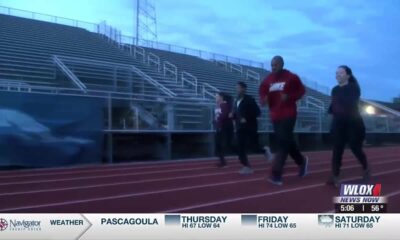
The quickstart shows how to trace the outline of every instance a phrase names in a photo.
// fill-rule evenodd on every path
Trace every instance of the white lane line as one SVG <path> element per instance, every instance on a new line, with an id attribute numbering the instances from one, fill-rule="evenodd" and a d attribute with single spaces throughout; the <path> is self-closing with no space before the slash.
<path id="1" fill-rule="evenodd" d="M 4 172 L 0 179 L 7 178 L 23 177 L 34 176 L 42 176 L 61 175 L 68 174 L 83 173 L 115 171 L 129 169 L 147 169 L 165 167 L 169 167 L 180 166 L 187 163 L 198 165 L 202 165 L 209 164 L 210 161 L 217 161 L 217 157 L 211 157 L 209 158 L 198 158 L 178 160 L 157 161 L 151 162 L 142 162 L 124 163 L 120 163 L 113 165 L 106 164 L 104 165 L 93 165 L 81 166 L 65 167 L 55 168 L 37 169 L 33 169 L 13 170 L 13 172 Z M 263 155 L 257 154 L 249 155 L 250 161 L 263 161 Z M 316 151 L 312 152 L 304 152 L 304 154 L 319 154 L 328 153 L 331 151 Z M 377 153 L 368 153 L 368 155 L 373 157 L 378 156 L 385 156 L 383 155 L 377 155 L 381 152 L 377 151 Z M 230 161 L 238 160 L 236 156 L 230 156 L 226 158 Z M 348 156 L 344 156 L 344 159 L 353 157 L 350 153 Z M 313 159 L 316 157 L 312 156 L 309 158 Z M 57 170 L 64 171 L 59 173 Z M 326 158 L 330 159 L 330 155 Z M 149 165 L 147 166 L 140 166 L 142 165 Z M 324 157 L 322 156 L 316 156 L 319 157 Z M 28 172 L 25 174 L 23 173 Z"/>
<path id="2" fill-rule="evenodd" d="M 185 179 L 191 179 L 201 177 L 206 177 L 219 176 L 233 174 L 237 174 L 237 170 L 233 171 L 208 174 L 189 175 L 176 177 L 172 177 L 160 178 L 140 180 L 112 183 L 94 184 L 90 185 L 73 187 L 53 188 L 38 190 L 24 191 L 16 192 L 0 193 L 0 197 L 7 196 L 21 195 L 28 194 L 44 193 L 62 191 L 77 190 L 95 188 L 126 185 L 137 184 L 157 182 L 161 181 L 165 181 Z M 312 165 L 312 166 L 316 166 L 328 164 L 327 162 L 319 162 Z M 267 170 L 270 168 L 268 167 L 266 168 L 256 168 L 255 171 L 257 172 Z M 289 166 L 285 169 L 292 168 L 298 168 L 294 165 L 293 166 Z"/>
<path id="3" fill-rule="evenodd" d="M 12 179 L 28 177 L 45 176 L 50 176 L 71 175 L 89 173 L 98 173 L 107 172 L 105 173 L 111 172 L 124 171 L 135 170 L 135 171 L 151 169 L 161 169 L 165 167 L 169 167 L 184 166 L 196 167 L 207 166 L 210 168 L 216 168 L 210 166 L 210 162 L 206 161 L 208 162 L 196 163 L 197 164 L 189 163 L 183 163 L 179 165 L 173 166 L 165 166 L 159 165 L 161 166 L 140 167 L 134 166 L 126 167 L 110 168 L 106 168 L 90 170 L 73 171 L 67 172 L 51 172 L 51 169 L 49 172 L 43 173 L 26 174 L 22 175 L 21 174 L 13 175 L 0 176 L 0 179 Z M 267 162 L 266 160 L 260 159 L 254 159 L 253 162 L 257 161 L 258 162 Z M 236 162 L 232 162 L 231 165 L 236 164 Z"/>
<path id="4" fill-rule="evenodd" d="M 61 206 L 100 201 L 108 200 L 112 200 L 125 198 L 129 198 L 142 196 L 159 194 L 172 192 L 189 190 L 221 186 L 234 184 L 241 183 L 261 181 L 265 181 L 265 177 L 260 177 L 256 178 L 253 178 L 236 181 L 230 181 L 218 183 L 200 185 L 184 187 L 145 192 L 128 194 L 124 194 L 113 196 L 93 198 L 87 199 L 68 201 L 61 202 L 36 205 L 27 206 L 12 208 L 0 209 L 2 212 L 23 210 L 47 207 Z M 309 174 L 313 174 L 332 171 L 330 168 L 316 171 L 310 171 Z M 359 167 L 359 163 L 341 168 L 344 169 L 349 169 Z M 381 162 L 372 165 L 381 165 L 399 161 L 393 160 L 389 160 L 391 161 Z M 297 173 L 290 174 L 285 174 L 284 177 L 293 176 L 297 176 Z M 266 196 L 283 193 L 281 190 L 277 192 L 268 194 Z M 253 196 L 263 196 L 266 194 L 259 194 Z M 326 184 L 318 184 L 314 186 L 322 186 Z M 247 199 L 249 197 L 244 197 L 243 199 Z M 400 172 L 400 169 L 395 170 Z M 241 199 L 243 198 L 234 198 L 237 199 Z M 190 210 L 193 207 L 189 207 Z M 224 200 L 223 202 L 228 200 Z"/>
<path id="5" fill-rule="evenodd" d="M 321 183 L 319 184 L 315 184 L 302 187 L 291 188 L 289 189 L 272 192 L 263 194 L 249 195 L 251 196 L 233 198 L 224 200 L 211 202 L 203 204 L 199 204 L 186 207 L 171 209 L 160 212 L 172 213 L 177 212 L 181 212 L 194 209 L 208 207 L 212 206 L 225 204 L 247 200 L 265 197 L 291 192 L 292 192 L 314 188 L 321 187 L 327 185 L 325 183 Z M 400 172 L 400 168 L 398 169 L 394 169 L 373 174 L 372 176 L 378 176 Z M 343 181 L 348 181 L 357 180 L 361 178 L 359 177 L 353 177 L 349 178 L 343 179 Z"/>
<path id="6" fill-rule="evenodd" d="M 97 176 L 91 176 L 73 177 L 57 179 L 43 180 L 21 181 L 16 181 L 4 182 L 0 183 L 0 186 L 6 186 L 8 187 L 12 185 L 36 184 L 60 182 L 74 181 L 79 180 L 101 179 L 114 178 L 114 177 L 141 176 L 149 174 L 157 174 L 181 172 L 191 171 L 204 170 L 217 170 L 216 167 L 202 167 L 200 168 L 188 168 L 184 169 L 162 170 L 147 172 L 122 173 L 107 175 Z M 330 164 L 330 161 L 321 161 L 312 165 L 312 166 L 317 165 L 326 164 Z M 264 166 L 268 164 L 267 162 L 257 164 L 252 165 L 254 166 Z M 388 156 L 382 156 L 378 157 L 370 158 L 371 159 L 378 159 L 385 158 Z M 286 167 L 288 168 L 298 168 L 293 164 Z M 354 160 L 351 158 L 345 159 L 344 163 Z M 235 168 L 238 166 L 230 166 L 227 168 Z"/>
<path id="7" fill-rule="evenodd" d="M 400 194 L 400 190 L 398 191 L 396 191 L 389 194 L 386 194 L 385 197 L 389 198 Z"/>
<path id="8" fill-rule="evenodd" d="M 206 166 L 210 164 L 210 161 L 188 162 L 182 162 L 175 164 L 164 164 L 160 162 L 152 164 L 152 166 L 138 166 L 134 165 L 130 166 L 112 166 L 110 165 L 108 169 L 103 167 L 100 169 L 81 169 L 83 170 L 75 169 L 72 171 L 58 172 L 54 172 L 50 167 L 47 172 L 37 173 L 39 172 L 24 174 L 18 174 L 18 173 L 14 175 L 10 174 L 0 176 L 0 179 L 7 179 L 11 178 L 13 179 L 18 178 L 40 176 L 52 176 L 69 175 L 85 173 L 109 172 L 118 171 L 137 170 L 152 169 L 157 168 L 155 169 L 160 169 L 166 167 L 172 167 L 189 165 L 194 167 L 199 166 Z M 267 162 L 262 155 L 258 155 L 260 156 L 257 158 L 250 159 L 251 162 Z M 236 157 L 230 157 L 226 159 L 230 161 L 229 164 L 234 164 L 239 163 Z M 347 156 L 343 158 L 346 159 L 352 156 Z M 387 155 L 376 155 L 380 157 Z M 217 158 L 214 158 L 215 162 L 217 162 Z M 314 157 L 310 158 L 314 160 Z M 321 155 L 317 158 L 322 157 Z"/>

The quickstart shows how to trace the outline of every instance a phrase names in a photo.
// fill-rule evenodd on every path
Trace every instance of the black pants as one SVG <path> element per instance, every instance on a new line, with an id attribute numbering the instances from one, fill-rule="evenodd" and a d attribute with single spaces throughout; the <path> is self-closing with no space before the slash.
<path id="1" fill-rule="evenodd" d="M 216 149 L 216 153 L 219 158 L 221 164 L 224 165 L 226 164 L 225 156 L 226 152 L 231 146 L 233 135 L 233 128 L 224 128 L 217 130 L 215 135 Z"/>
<path id="2" fill-rule="evenodd" d="M 248 167 L 250 166 L 247 155 L 248 148 L 250 135 L 251 135 L 251 131 L 249 131 L 249 128 L 245 125 L 247 124 L 240 124 L 241 126 L 237 128 L 236 135 L 236 144 L 238 156 L 240 161 L 243 166 L 247 166 Z"/>
<path id="3" fill-rule="evenodd" d="M 367 157 L 362 148 L 365 137 L 365 127 L 361 117 L 354 119 L 333 119 L 332 124 L 331 130 L 331 134 L 333 138 L 333 145 L 334 143 L 332 158 L 332 172 L 334 176 L 338 177 L 340 173 L 340 169 L 342 164 L 342 158 L 346 145 L 349 144 L 350 149 L 361 164 L 364 170 L 368 168 Z"/>
<path id="4" fill-rule="evenodd" d="M 262 147 L 260 145 L 259 141 L 258 126 L 256 121 L 251 127 L 249 130 L 249 147 L 252 152 L 257 153 L 263 153 L 264 151 Z"/>
<path id="5" fill-rule="evenodd" d="M 281 179 L 283 172 L 283 168 L 287 158 L 289 154 L 292 157 L 296 164 L 300 166 L 304 163 L 304 157 L 301 153 L 297 144 L 294 138 L 294 134 L 293 133 L 296 121 L 296 118 L 289 118 L 276 121 L 273 122 L 274 133 L 278 144 L 277 148 L 277 152 L 272 169 L 272 176 L 277 179 Z"/>

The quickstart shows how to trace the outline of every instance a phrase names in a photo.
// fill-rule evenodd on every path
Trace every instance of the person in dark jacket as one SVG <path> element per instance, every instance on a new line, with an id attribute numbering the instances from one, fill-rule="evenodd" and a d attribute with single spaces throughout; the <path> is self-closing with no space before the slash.
<path id="1" fill-rule="evenodd" d="M 216 152 L 218 157 L 220 161 L 217 167 L 225 167 L 226 165 L 225 154 L 227 149 L 231 146 L 233 135 L 233 124 L 232 119 L 228 116 L 232 111 L 232 100 L 230 96 L 224 93 L 220 92 L 216 96 L 215 122 L 216 132 L 215 138 L 216 144 Z"/>
<path id="2" fill-rule="evenodd" d="M 337 186 L 339 185 L 339 176 L 342 163 L 342 158 L 346 145 L 349 144 L 351 150 L 361 164 L 363 169 L 363 178 L 365 181 L 369 179 L 370 175 L 370 169 L 369 169 L 366 155 L 363 150 L 363 144 L 365 137 L 365 126 L 359 110 L 359 101 L 361 93 L 360 87 L 350 68 L 344 65 L 337 68 L 336 75 L 338 85 L 333 88 L 331 94 L 331 104 L 329 108 L 329 113 L 333 115 L 331 129 L 331 133 L 333 140 L 332 169 L 332 175 L 327 182 L 327 184 Z"/>
<path id="3" fill-rule="evenodd" d="M 272 173 L 269 179 L 270 182 L 276 185 L 282 185 L 282 177 L 284 165 L 289 154 L 293 158 L 295 162 L 299 167 L 299 176 L 303 177 L 307 174 L 308 162 L 308 158 L 303 156 L 294 138 L 294 134 L 293 134 L 297 116 L 297 107 L 296 103 L 305 93 L 305 88 L 297 75 L 283 68 L 284 64 L 284 59 L 280 56 L 275 56 L 271 62 L 272 73 L 266 77 L 260 86 L 259 92 L 261 105 L 268 105 L 270 111 L 270 115 L 273 125 L 274 133 L 278 142 L 278 148 L 274 158 Z"/>
<path id="4" fill-rule="evenodd" d="M 253 172 L 247 157 L 248 144 L 250 143 L 250 138 L 254 136 L 254 132 L 257 132 L 257 119 L 260 115 L 260 110 L 254 98 L 246 94 L 247 89 L 247 85 L 243 82 L 238 82 L 237 87 L 237 98 L 234 104 L 233 109 L 233 113 L 232 117 L 234 118 L 236 128 L 237 148 L 238 156 L 243 167 L 239 172 L 241 174 L 252 174 Z"/>

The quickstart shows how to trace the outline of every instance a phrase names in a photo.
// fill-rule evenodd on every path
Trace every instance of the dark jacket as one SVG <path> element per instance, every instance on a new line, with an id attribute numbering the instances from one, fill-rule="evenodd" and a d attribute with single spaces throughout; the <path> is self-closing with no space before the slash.
<path id="1" fill-rule="evenodd" d="M 215 110 L 215 119 L 216 127 L 217 131 L 224 129 L 228 129 L 233 128 L 233 124 L 232 119 L 229 118 L 229 115 L 232 111 L 232 106 L 227 102 L 222 102 Z"/>
<path id="2" fill-rule="evenodd" d="M 360 89 L 358 83 L 349 83 L 344 86 L 337 86 L 332 89 L 331 96 L 331 103 L 329 109 L 329 113 L 333 115 L 334 118 L 339 119 L 348 119 L 361 118 L 359 110 Z"/>
<path id="3" fill-rule="evenodd" d="M 261 114 L 260 109 L 253 97 L 250 97 L 252 96 L 246 94 L 246 96 L 245 94 L 238 105 L 238 101 L 241 99 L 236 99 L 233 106 L 233 114 L 236 125 L 238 129 L 245 127 L 247 127 L 252 128 L 257 127 L 257 119 L 260 115 Z M 240 123 L 242 118 L 246 119 L 246 123 Z"/>

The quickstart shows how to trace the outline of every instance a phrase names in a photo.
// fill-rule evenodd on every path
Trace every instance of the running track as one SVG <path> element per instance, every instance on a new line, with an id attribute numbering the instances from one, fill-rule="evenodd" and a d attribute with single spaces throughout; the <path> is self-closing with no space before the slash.
<path id="1" fill-rule="evenodd" d="M 250 159 L 255 171 L 254 175 L 242 176 L 237 173 L 240 167 L 236 158 L 230 158 L 228 167 L 223 169 L 214 168 L 216 160 L 205 160 L 179 161 L 88 166 L 69 168 L 0 171 L 0 212 L 89 213 L 157 213 L 170 212 L 211 213 L 238 213 L 242 212 L 253 213 L 312 213 L 333 211 L 332 197 L 338 195 L 338 190 L 323 184 L 330 173 L 330 152 L 309 152 L 310 163 L 308 176 L 302 179 L 297 176 L 297 167 L 289 158 L 284 177 L 284 185 L 280 187 L 270 185 L 265 179 L 271 167 L 261 156 L 252 156 Z M 368 155 L 372 171 L 371 183 L 382 183 L 382 193 L 388 197 L 389 212 L 400 213 L 400 147 L 371 148 L 366 150 Z M 344 182 L 360 182 L 361 167 L 349 152 L 346 152 L 343 162 L 342 175 Z"/>

